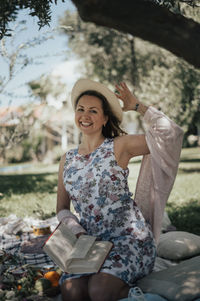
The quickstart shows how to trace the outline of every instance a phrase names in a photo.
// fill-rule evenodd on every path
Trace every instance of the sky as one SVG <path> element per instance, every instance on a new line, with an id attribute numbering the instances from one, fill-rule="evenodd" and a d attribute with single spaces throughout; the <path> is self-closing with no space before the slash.
<path id="1" fill-rule="evenodd" d="M 66 82 L 67 87 L 70 90 L 75 81 L 81 76 L 78 69 L 80 63 L 76 58 L 70 57 L 67 53 L 67 36 L 59 33 L 58 28 L 59 24 L 58 23 L 59 17 L 62 17 L 67 9 L 72 10 L 76 10 L 70 0 L 65 0 L 65 4 L 60 0 L 58 0 L 57 5 L 52 4 L 52 14 L 50 26 L 46 26 L 39 30 L 37 23 L 38 18 L 29 16 L 29 10 L 19 11 L 18 19 L 14 22 L 9 24 L 10 28 L 14 29 L 13 33 L 16 34 L 16 38 L 6 37 L 5 40 L 6 46 L 8 53 L 13 53 L 21 44 L 26 44 L 35 37 L 40 37 L 50 35 L 53 37 L 52 38 L 25 51 L 28 56 L 33 59 L 34 64 L 29 65 L 22 70 L 21 69 L 15 77 L 6 85 L 5 94 L 0 93 L 0 106 L 6 106 L 10 105 L 17 106 L 31 101 L 28 87 L 26 83 L 32 80 L 38 79 L 43 74 L 47 75 L 50 74 L 62 76 L 62 81 Z M 8 73 L 8 65 L 1 53 L 0 58 L 0 77 L 7 77 Z M 26 24 L 18 27 L 22 29 L 25 25 L 27 30 L 19 31 L 17 25 L 21 20 L 26 20 Z M 9 93 L 13 93 L 14 91 L 15 97 L 11 97 Z"/>

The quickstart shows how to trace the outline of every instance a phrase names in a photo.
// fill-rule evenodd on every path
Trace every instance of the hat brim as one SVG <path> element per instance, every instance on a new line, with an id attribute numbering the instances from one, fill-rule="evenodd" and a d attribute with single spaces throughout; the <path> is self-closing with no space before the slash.
<path id="1" fill-rule="evenodd" d="M 76 101 L 79 96 L 84 92 L 89 90 L 93 90 L 98 92 L 102 94 L 107 100 L 109 104 L 113 114 L 117 117 L 120 122 L 122 121 L 123 112 L 120 103 L 118 99 L 112 91 L 103 84 L 92 80 L 86 79 L 79 79 L 75 84 L 72 90 L 71 95 L 71 100 L 74 111 L 75 109 Z"/>

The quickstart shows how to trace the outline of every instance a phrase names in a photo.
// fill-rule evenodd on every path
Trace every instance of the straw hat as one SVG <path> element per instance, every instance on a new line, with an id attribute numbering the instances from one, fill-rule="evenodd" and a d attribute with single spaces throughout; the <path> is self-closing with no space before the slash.
<path id="1" fill-rule="evenodd" d="M 118 118 L 121 123 L 122 119 L 122 113 L 123 115 L 122 109 L 120 105 L 120 103 L 118 99 L 113 92 L 109 89 L 105 85 L 95 81 L 87 79 L 81 79 L 77 81 L 74 86 L 71 93 L 71 100 L 74 111 L 77 98 L 84 92 L 88 90 L 93 90 L 98 92 L 102 94 L 107 100 L 114 115 Z"/>

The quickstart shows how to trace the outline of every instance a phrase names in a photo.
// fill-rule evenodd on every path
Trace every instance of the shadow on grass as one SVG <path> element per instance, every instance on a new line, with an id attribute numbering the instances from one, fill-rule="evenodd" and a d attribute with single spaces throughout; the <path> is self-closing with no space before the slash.
<path id="1" fill-rule="evenodd" d="M 171 204 L 167 204 L 166 210 L 167 210 L 170 219 L 172 223 L 177 229 L 179 231 L 184 231 L 200 235 L 200 217 L 199 219 L 200 213 L 200 201 L 191 199 L 189 202 L 185 203 L 182 205 Z"/>
<path id="2" fill-rule="evenodd" d="M 34 192 L 39 192 L 43 193 L 46 192 L 51 193 L 55 193 L 55 187 L 57 184 L 57 173 L 53 174 L 54 173 L 47 173 L 43 174 L 34 174 L 12 175 L 0 175 L 0 192 L 4 194 L 5 195 L 11 195 L 12 193 L 17 194 L 27 193 Z"/>
<path id="3" fill-rule="evenodd" d="M 195 168 L 197 167 L 191 168 L 193 167 L 189 168 L 185 168 L 179 167 L 179 168 L 178 172 L 181 173 L 189 173 L 200 172 L 200 168 Z"/>
<path id="4" fill-rule="evenodd" d="M 184 157 L 180 159 L 180 162 L 185 162 L 192 163 L 196 162 L 194 163 L 200 163 L 200 158 L 188 158 Z"/>

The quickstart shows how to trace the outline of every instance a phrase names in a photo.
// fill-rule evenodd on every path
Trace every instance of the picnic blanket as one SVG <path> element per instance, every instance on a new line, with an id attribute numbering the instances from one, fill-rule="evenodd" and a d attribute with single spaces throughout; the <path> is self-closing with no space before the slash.
<path id="1" fill-rule="evenodd" d="M 55 266 L 54 263 L 42 249 L 42 247 L 48 236 L 49 235 L 36 236 L 33 232 L 33 227 L 49 226 L 52 233 L 58 224 L 57 216 L 44 220 L 36 219 L 32 217 L 20 218 L 13 214 L 6 217 L 0 218 L 0 250 L 5 250 L 6 252 L 19 257 L 21 261 L 21 264 L 27 264 L 36 266 L 41 267 Z M 158 271 L 167 268 L 175 263 L 168 260 L 157 258 L 155 264 L 154 271 Z M 169 229 L 172 225 L 166 213 L 163 220 L 163 230 Z"/>
<path id="2" fill-rule="evenodd" d="M 30 218 L 19 218 L 14 215 L 9 216 L 4 218 L 0 218 L 0 249 L 10 254 L 17 256 L 21 262 L 21 265 L 27 264 L 36 266 L 41 267 L 54 267 L 55 265 L 53 261 L 42 251 L 42 247 L 48 236 L 49 235 L 36 236 L 33 232 L 33 226 L 39 226 L 44 224 L 49 225 L 52 232 L 58 224 L 57 218 L 55 217 L 48 219 L 44 221 L 36 219 Z"/>

